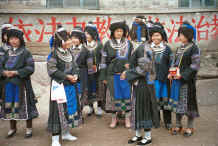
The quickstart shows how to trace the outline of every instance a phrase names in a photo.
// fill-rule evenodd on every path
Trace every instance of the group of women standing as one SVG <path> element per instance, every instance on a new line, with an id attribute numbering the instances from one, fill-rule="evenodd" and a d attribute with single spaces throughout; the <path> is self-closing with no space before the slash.
<path id="1" fill-rule="evenodd" d="M 136 132 L 135 136 L 127 141 L 130 144 L 145 145 L 152 142 L 151 133 L 151 128 L 160 126 L 160 110 L 163 110 L 165 127 L 174 135 L 182 131 L 185 137 L 193 134 L 193 126 L 194 118 L 199 116 L 196 98 L 196 76 L 200 63 L 200 50 L 194 42 L 194 36 L 195 30 L 188 22 L 184 22 L 180 27 L 178 33 L 179 40 L 182 44 L 174 54 L 171 49 L 167 44 L 167 36 L 163 26 L 159 23 L 150 22 L 145 24 L 144 17 L 138 16 L 133 24 L 131 31 L 125 21 L 112 23 L 110 26 L 111 35 L 109 40 L 103 45 L 99 38 L 97 28 L 90 21 L 83 31 L 80 27 L 73 28 L 71 32 L 67 32 L 65 28 L 59 26 L 50 41 L 52 50 L 47 60 L 47 65 L 48 73 L 51 78 L 51 86 L 48 125 L 48 130 L 52 135 L 52 146 L 61 146 L 60 139 L 74 141 L 78 138 L 70 134 L 70 129 L 78 126 L 83 123 L 85 113 L 91 114 L 92 110 L 97 116 L 102 116 L 103 112 L 111 113 L 111 121 L 110 128 L 116 128 L 119 120 L 120 116 L 124 116 L 126 128 L 133 128 Z M 38 116 L 34 94 L 31 84 L 30 77 L 34 71 L 34 63 L 31 53 L 26 49 L 23 37 L 23 32 L 14 28 L 9 24 L 5 24 L 2 28 L 2 40 L 3 44 L 0 50 L 0 78 L 1 92 L 0 96 L 1 104 L 0 117 L 6 120 L 10 120 L 10 130 L 8 133 L 7 138 L 13 137 L 16 132 L 16 120 L 27 120 L 27 127 L 25 137 L 28 138 L 32 136 L 32 119 Z M 188 121 L 187 128 L 184 129 L 181 123 L 183 114 L 188 116 Z M 171 111 L 176 112 L 176 126 L 172 126 L 171 115 Z M 140 130 L 144 130 L 144 136 Z M 56 92 L 58 90 L 58 98 Z"/>

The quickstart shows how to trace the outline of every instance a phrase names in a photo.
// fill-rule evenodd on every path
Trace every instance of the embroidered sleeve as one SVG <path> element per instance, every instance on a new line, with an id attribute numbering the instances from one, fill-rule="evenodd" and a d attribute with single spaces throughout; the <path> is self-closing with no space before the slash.
<path id="1" fill-rule="evenodd" d="M 101 61 L 99 65 L 99 69 L 105 69 L 107 66 L 106 62 L 107 52 L 103 50 L 101 52 Z"/>
<path id="2" fill-rule="evenodd" d="M 22 78 L 28 77 L 29 76 L 33 74 L 35 69 L 34 62 L 32 55 L 28 50 L 25 56 L 25 66 L 22 68 L 18 70 L 18 75 Z"/>
<path id="3" fill-rule="evenodd" d="M 191 62 L 190 66 L 183 71 L 182 73 L 181 71 L 181 75 L 183 79 L 188 81 L 189 80 L 195 77 L 196 74 L 200 68 L 200 52 L 199 48 L 195 48 L 195 50 L 194 50 L 192 55 L 191 56 Z"/>
<path id="4" fill-rule="evenodd" d="M 197 71 L 200 69 L 200 52 L 198 53 L 196 53 L 192 55 L 192 64 L 190 66 L 191 69 Z"/>
<path id="5" fill-rule="evenodd" d="M 145 77 L 147 73 L 148 71 L 149 73 L 152 67 L 151 61 L 147 55 L 145 55 L 145 57 L 138 58 L 137 52 L 138 53 L 139 53 L 138 51 L 139 47 L 136 51 L 135 50 L 131 57 L 131 69 L 127 71 L 126 72 L 126 77 L 128 81 L 132 81 L 138 78 L 143 76 Z M 148 53 L 150 52 L 147 52 L 144 54 Z"/>
<path id="6" fill-rule="evenodd" d="M 53 56 L 48 60 L 47 65 L 47 69 L 48 73 L 51 78 L 55 78 L 60 81 L 61 84 L 66 78 L 66 74 L 62 71 L 60 71 L 57 67 L 57 59 Z"/>
<path id="7" fill-rule="evenodd" d="M 92 73 L 93 71 L 94 59 L 94 55 L 91 55 L 90 51 L 88 54 L 87 61 L 88 73 Z"/>
<path id="8" fill-rule="evenodd" d="M 137 66 L 134 68 L 132 68 L 126 71 L 126 79 L 131 82 L 132 81 L 136 80 L 138 78 L 142 77 L 146 77 L 147 73 L 151 72 L 148 70 L 151 70 L 151 64 L 149 63 L 142 63 L 142 64 Z"/>
<path id="9" fill-rule="evenodd" d="M 146 57 L 139 59 L 138 64 L 139 65 L 135 68 L 137 69 L 138 68 L 138 73 L 144 76 L 145 76 L 146 72 L 150 72 L 153 73 L 153 69 L 151 60 L 148 58 L 144 58 Z"/>

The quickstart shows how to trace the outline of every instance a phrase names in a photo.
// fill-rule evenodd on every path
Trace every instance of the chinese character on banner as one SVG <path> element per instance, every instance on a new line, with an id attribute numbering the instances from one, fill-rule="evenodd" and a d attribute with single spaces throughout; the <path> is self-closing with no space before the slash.
<path id="1" fill-rule="evenodd" d="M 192 24 L 193 22 L 195 29 L 196 27 L 197 35 L 197 41 L 206 40 L 208 40 L 209 33 L 208 28 L 209 30 L 209 24 L 207 20 L 206 22 L 205 16 L 201 16 L 199 22 L 195 22 L 197 21 L 193 18 L 192 19 Z"/>
<path id="2" fill-rule="evenodd" d="M 19 18 L 18 19 L 18 24 L 14 24 L 14 26 L 16 26 L 23 31 L 24 35 L 24 36 L 28 42 L 31 42 L 31 40 L 30 36 L 32 32 L 29 28 L 28 30 L 27 27 L 30 28 L 34 27 L 33 26 L 33 24 L 24 24 L 23 20 Z M 13 24 L 13 19 L 11 16 L 9 19 L 9 23 L 12 24 Z"/>
<path id="3" fill-rule="evenodd" d="M 45 25 L 43 20 L 42 19 L 38 19 L 38 21 L 42 28 L 41 31 L 40 31 L 36 29 L 35 30 L 36 35 L 39 35 L 39 40 L 38 38 L 37 42 L 42 42 L 43 41 L 43 37 L 45 32 Z"/>
<path id="4" fill-rule="evenodd" d="M 74 26 L 72 27 L 81 26 L 84 31 L 86 23 L 84 22 L 79 22 L 77 21 L 77 17 L 73 17 L 72 20 L 72 22 L 67 22 L 64 24 L 70 25 Z"/>
<path id="5" fill-rule="evenodd" d="M 215 13 L 212 20 L 212 24 L 209 24 L 210 29 L 212 27 L 211 32 L 212 34 L 211 36 L 215 41 L 218 35 L 218 19 L 216 14 Z"/>
<path id="6" fill-rule="evenodd" d="M 168 42 L 170 43 L 174 42 L 172 41 L 177 42 L 179 41 L 178 36 L 178 30 L 181 25 L 182 25 L 183 21 L 183 16 L 180 16 L 179 19 L 179 21 L 175 21 L 172 19 L 170 20 L 171 24 L 170 26 L 166 28 L 166 29 L 168 33 Z M 172 39 L 175 37 L 176 37 L 175 40 Z"/>
<path id="7" fill-rule="evenodd" d="M 62 24 L 60 22 L 56 22 L 56 17 L 51 17 L 51 22 L 46 24 L 44 22 L 42 19 L 38 19 L 38 22 L 41 27 L 41 30 L 35 29 L 36 36 L 37 35 L 39 35 L 39 39 L 35 41 L 40 42 L 42 42 L 44 38 L 44 35 L 53 35 L 55 32 L 58 24 Z M 45 31 L 48 26 L 51 27 L 51 31 L 49 32 L 47 32 Z"/>
<path id="8" fill-rule="evenodd" d="M 51 22 L 46 24 L 48 25 L 46 26 L 50 26 L 52 31 L 50 32 L 46 32 L 44 33 L 48 35 L 49 34 L 53 35 L 56 31 L 57 25 L 62 23 L 58 22 L 56 22 L 56 17 L 52 16 L 51 18 Z"/>
<path id="9" fill-rule="evenodd" d="M 100 38 L 102 40 L 105 38 L 103 37 L 108 37 L 109 39 L 110 35 L 108 32 L 110 27 L 110 26 L 112 18 L 110 17 L 107 18 L 107 20 L 103 19 L 101 21 L 100 17 L 96 17 L 96 22 L 92 22 L 97 25 L 95 26 L 97 27 Z"/>

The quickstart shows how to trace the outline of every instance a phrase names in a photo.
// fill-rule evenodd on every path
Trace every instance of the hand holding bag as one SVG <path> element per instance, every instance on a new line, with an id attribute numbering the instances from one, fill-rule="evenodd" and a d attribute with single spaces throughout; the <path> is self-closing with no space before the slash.
<path id="1" fill-rule="evenodd" d="M 57 101 L 57 103 L 66 103 L 67 101 L 66 95 L 63 83 L 61 84 L 58 83 L 54 80 L 52 80 L 51 91 L 51 100 L 53 101 Z"/>

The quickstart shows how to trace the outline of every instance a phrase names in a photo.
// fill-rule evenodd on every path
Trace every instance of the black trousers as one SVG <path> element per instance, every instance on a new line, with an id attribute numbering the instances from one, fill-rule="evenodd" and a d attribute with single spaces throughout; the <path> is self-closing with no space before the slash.
<path id="1" fill-rule="evenodd" d="M 163 117 L 164 123 L 165 125 L 170 124 L 172 124 L 172 120 L 171 111 L 169 110 L 162 110 L 163 112 Z M 159 116 L 161 117 L 160 113 L 159 111 Z M 160 119 L 161 119 L 162 118 L 160 118 Z"/>

